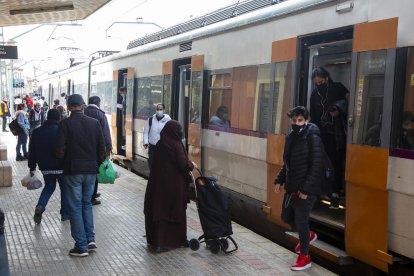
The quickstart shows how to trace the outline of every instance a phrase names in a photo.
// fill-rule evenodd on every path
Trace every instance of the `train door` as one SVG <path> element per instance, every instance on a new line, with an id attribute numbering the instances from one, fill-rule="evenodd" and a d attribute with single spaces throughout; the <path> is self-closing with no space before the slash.
<path id="1" fill-rule="evenodd" d="M 397 29 L 398 19 L 394 18 L 380 21 L 360 24 L 355 26 L 353 49 L 352 76 L 348 125 L 348 137 L 346 171 L 346 188 L 347 192 L 346 205 L 346 248 L 348 254 L 384 271 L 388 271 L 388 264 L 392 264 L 392 257 L 388 253 L 388 196 L 387 185 L 392 109 L 395 65 Z"/>
<path id="2" fill-rule="evenodd" d="M 306 91 L 304 95 L 300 92 L 294 104 L 306 105 L 311 111 L 310 100 L 313 91 L 317 91 L 311 77 L 313 69 L 317 67 L 323 67 L 329 72 L 331 80 L 336 83 L 341 83 L 349 92 L 351 85 L 353 28 L 346 28 L 300 38 L 299 46 L 302 58 L 300 66 L 299 91 Z M 340 201 L 339 208 L 333 208 L 337 206 L 331 205 L 331 194 L 322 196 L 315 204 L 310 216 L 313 227 L 322 235 L 326 235 L 329 239 L 333 239 L 335 244 L 340 247 L 344 248 L 345 222 L 346 209 L 345 202 L 346 195 L 345 182 L 345 150 L 346 144 L 345 140 L 346 124 L 346 115 L 344 114 L 345 121 L 341 121 L 342 139 L 342 156 L 331 151 L 331 154 L 337 156 L 335 164 L 335 173 L 337 178 L 332 188 L 333 191 L 340 195 Z M 329 144 L 323 138 L 326 152 L 329 152 Z M 331 107 L 326 107 L 322 104 L 325 113 Z M 335 130 L 334 127 L 326 126 L 329 131 Z M 311 118 L 311 121 L 320 123 L 318 119 Z M 325 121 L 321 118 L 321 125 Z M 333 134 L 328 137 L 337 137 Z M 343 107 L 347 113 L 347 107 Z M 326 92 L 329 93 L 329 86 Z"/>
<path id="3" fill-rule="evenodd" d="M 127 99 L 128 69 L 122 69 L 120 70 L 115 70 L 113 73 L 113 95 L 116 100 L 116 113 L 113 113 L 111 120 L 112 132 L 112 136 L 113 150 L 117 155 L 126 156 L 126 128 L 127 103 Z"/>

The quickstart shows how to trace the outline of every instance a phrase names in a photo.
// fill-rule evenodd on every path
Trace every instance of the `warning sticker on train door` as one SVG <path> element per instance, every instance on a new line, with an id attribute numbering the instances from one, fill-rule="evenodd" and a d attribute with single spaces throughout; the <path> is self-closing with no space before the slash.
<path id="1" fill-rule="evenodd" d="M 364 79 L 360 79 L 358 82 L 358 86 L 356 98 L 356 116 L 361 116 L 362 104 L 363 95 Z"/>

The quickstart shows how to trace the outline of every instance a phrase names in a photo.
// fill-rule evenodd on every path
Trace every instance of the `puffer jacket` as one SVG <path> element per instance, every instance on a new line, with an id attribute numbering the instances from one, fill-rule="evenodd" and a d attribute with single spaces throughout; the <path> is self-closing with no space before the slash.
<path id="1" fill-rule="evenodd" d="M 284 164 L 274 182 L 276 184 L 285 184 L 285 189 L 288 193 L 297 192 L 301 192 L 307 195 L 320 195 L 322 191 L 323 161 L 323 145 L 320 136 L 320 132 L 317 126 L 309 122 L 306 127 L 298 134 L 292 132 L 287 136 L 284 151 Z"/>

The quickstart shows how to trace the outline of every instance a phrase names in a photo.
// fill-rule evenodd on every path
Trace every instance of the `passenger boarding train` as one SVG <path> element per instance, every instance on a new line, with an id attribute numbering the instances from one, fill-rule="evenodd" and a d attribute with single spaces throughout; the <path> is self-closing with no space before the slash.
<path id="1" fill-rule="evenodd" d="M 288 110 L 297 105 L 309 106 L 309 98 L 314 86 L 310 76 L 313 68 L 321 65 L 329 71 L 333 80 L 341 83 L 349 89 L 347 145 L 344 186 L 344 196 L 339 210 L 329 210 L 329 197 L 322 197 L 311 213 L 311 225 L 318 233 L 321 241 L 312 247 L 313 254 L 338 266 L 339 271 L 345 271 L 349 264 L 366 264 L 371 270 L 392 271 L 399 261 L 410 262 L 414 259 L 414 189 L 412 178 L 414 174 L 414 36 L 412 32 L 414 2 L 410 0 L 358 0 L 348 1 L 326 0 L 291 0 L 285 1 L 257 0 L 243 2 L 131 42 L 126 51 L 97 59 L 54 74 L 43 80 L 41 93 L 51 102 L 62 94 L 80 93 L 86 98 L 97 94 L 102 100 L 102 107 L 111 122 L 113 153 L 127 166 L 138 173 L 148 175 L 147 153 L 143 146 L 143 131 L 147 118 L 155 112 L 153 103 L 163 102 L 166 106 L 166 112 L 184 125 L 186 145 L 191 159 L 198 163 L 205 175 L 214 175 L 230 198 L 233 219 L 238 222 L 293 249 L 292 241 L 298 240 L 280 218 L 282 194 L 274 194 L 273 181 L 283 162 L 283 151 L 285 136 L 289 131 Z M 118 92 L 123 85 L 127 88 L 125 112 L 116 107 L 124 99 Z M 212 116 L 227 118 L 224 125 L 215 125 Z"/>

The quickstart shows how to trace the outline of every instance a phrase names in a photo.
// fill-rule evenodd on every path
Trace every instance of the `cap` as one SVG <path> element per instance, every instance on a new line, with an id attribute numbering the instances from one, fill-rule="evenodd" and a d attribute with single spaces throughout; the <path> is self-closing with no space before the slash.
<path id="1" fill-rule="evenodd" d="M 81 95 L 79 94 L 73 94 L 69 96 L 67 100 L 67 105 L 70 106 L 78 106 L 83 105 L 85 104 L 83 99 Z"/>

